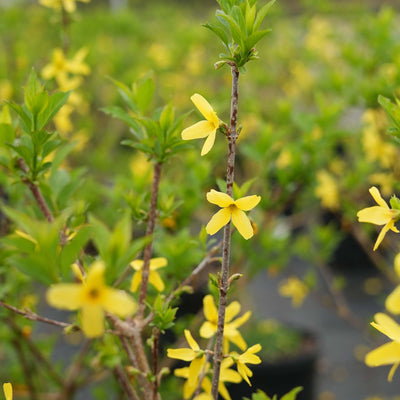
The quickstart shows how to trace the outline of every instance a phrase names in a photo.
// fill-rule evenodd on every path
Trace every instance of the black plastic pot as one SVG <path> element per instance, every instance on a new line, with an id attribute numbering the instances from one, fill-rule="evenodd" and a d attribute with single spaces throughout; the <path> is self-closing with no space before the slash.
<path id="1" fill-rule="evenodd" d="M 303 390 L 297 395 L 297 400 L 314 400 L 314 381 L 316 369 L 317 353 L 316 339 L 312 334 L 304 333 L 304 344 L 302 352 L 291 357 L 282 358 L 272 362 L 268 361 L 264 361 L 260 364 L 256 365 L 248 365 L 254 374 L 250 379 L 252 384 L 251 388 L 244 380 L 239 384 L 233 385 L 228 388 L 233 400 L 241 400 L 245 397 L 251 399 L 252 393 L 259 389 L 263 391 L 272 398 L 276 394 L 280 397 L 287 393 L 295 387 L 302 386 Z"/>

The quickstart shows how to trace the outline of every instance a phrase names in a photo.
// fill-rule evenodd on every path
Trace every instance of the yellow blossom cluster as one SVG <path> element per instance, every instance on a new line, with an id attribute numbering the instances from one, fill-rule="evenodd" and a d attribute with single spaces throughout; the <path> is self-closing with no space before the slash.
<path id="1" fill-rule="evenodd" d="M 248 348 L 246 343 L 240 333 L 238 328 L 248 320 L 251 314 L 250 310 L 236 319 L 235 318 L 240 312 L 241 306 L 236 300 L 227 306 L 225 315 L 224 338 L 224 357 L 221 363 L 220 379 L 218 389 L 221 396 L 226 400 L 232 400 L 224 382 L 239 383 L 243 379 L 251 386 L 249 378 L 254 374 L 246 364 L 259 364 L 262 360 L 255 354 L 261 350 L 261 345 L 257 344 Z M 168 349 L 167 352 L 168 357 L 185 361 L 190 362 L 189 367 L 176 369 L 174 372 L 175 375 L 186 379 L 183 390 L 184 399 L 189 399 L 200 385 L 204 392 L 201 398 L 208 399 L 211 394 L 211 382 L 208 375 L 212 372 L 208 360 L 211 355 L 209 351 L 201 349 L 199 345 L 193 338 L 189 330 L 183 331 L 190 348 Z M 217 332 L 218 316 L 218 311 L 212 295 L 206 295 L 203 300 L 203 309 L 206 320 L 200 328 L 199 332 L 201 337 L 209 339 L 215 336 Z M 242 352 L 241 354 L 234 351 L 229 352 L 229 343 L 235 344 Z M 230 368 L 236 363 L 237 371 Z"/>
<path id="2" fill-rule="evenodd" d="M 68 134 L 72 132 L 74 128 L 71 119 L 71 114 L 75 111 L 82 113 L 87 112 L 88 107 L 82 96 L 76 90 L 83 84 L 83 77 L 90 74 L 90 67 L 83 61 L 89 52 L 85 47 L 77 51 L 73 57 L 68 59 L 61 48 L 54 49 L 52 55 L 51 62 L 44 66 L 41 72 L 43 78 L 47 80 L 56 80 L 58 91 L 66 92 L 71 91 L 70 95 L 67 102 L 59 111 L 54 118 L 54 122 L 58 131 L 62 134 Z"/>
<path id="3" fill-rule="evenodd" d="M 69 13 L 75 12 L 76 8 L 76 1 L 85 2 L 83 3 L 87 3 L 91 0 L 39 0 L 40 4 L 46 7 L 51 8 L 58 10 L 64 10 Z"/>

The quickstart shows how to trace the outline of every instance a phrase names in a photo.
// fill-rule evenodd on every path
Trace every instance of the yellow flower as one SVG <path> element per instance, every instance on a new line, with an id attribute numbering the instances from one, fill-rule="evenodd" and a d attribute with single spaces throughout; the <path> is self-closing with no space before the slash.
<path id="1" fill-rule="evenodd" d="M 206 230 L 208 234 L 213 235 L 229 222 L 232 217 L 232 222 L 239 232 L 246 240 L 252 237 L 254 233 L 253 228 L 249 219 L 243 211 L 248 211 L 254 208 L 258 204 L 262 197 L 255 195 L 243 197 L 235 201 L 227 194 L 212 189 L 212 190 L 207 193 L 207 200 L 211 203 L 223 208 L 214 215 L 206 226 Z"/>
<path id="2" fill-rule="evenodd" d="M 221 365 L 219 383 L 218 391 L 225 400 L 231 400 L 229 393 L 224 383 L 225 382 L 235 383 L 239 383 L 242 379 L 240 375 L 237 371 L 230 369 L 230 368 L 234 362 L 231 358 L 226 358 L 222 360 Z M 209 370 L 209 363 L 207 363 L 203 371 L 204 375 L 203 379 L 201 383 L 201 387 L 205 392 L 202 397 L 198 397 L 201 399 L 203 398 L 212 400 L 212 397 L 206 397 L 211 395 L 211 382 L 208 376 L 206 375 Z M 195 382 L 195 386 L 192 387 L 188 386 L 188 381 L 186 381 L 184 385 L 184 399 L 190 398 L 198 387 L 198 381 Z M 173 372 L 176 376 L 188 379 L 189 373 L 189 368 L 186 367 L 184 368 L 177 369 Z M 195 399 L 199 399 L 196 396 Z"/>
<path id="3" fill-rule="evenodd" d="M 317 171 L 317 186 L 315 190 L 315 194 L 321 201 L 322 206 L 333 211 L 337 210 L 339 207 L 339 192 L 337 184 L 332 175 L 328 172 L 324 170 Z"/>
<path id="4" fill-rule="evenodd" d="M 166 258 L 162 257 L 157 257 L 159 258 L 154 258 L 150 260 L 149 269 L 150 269 L 149 276 L 149 281 L 159 292 L 163 291 L 165 286 L 160 276 L 156 270 L 162 268 L 166 266 L 168 262 Z M 135 260 L 130 263 L 132 268 L 136 271 L 133 276 L 130 289 L 133 293 L 136 291 L 140 284 L 142 279 L 142 269 L 144 264 L 144 260 Z"/>
<path id="5" fill-rule="evenodd" d="M 376 322 L 372 322 L 371 325 L 378 330 L 390 338 L 392 341 L 381 346 L 373 350 L 366 355 L 365 360 L 366 365 L 372 367 L 393 364 L 388 376 L 388 381 L 391 381 L 396 370 L 400 362 L 400 326 L 390 317 L 382 313 L 379 313 L 374 316 Z"/>
<path id="6" fill-rule="evenodd" d="M 199 94 L 194 94 L 191 98 L 192 101 L 197 108 L 206 119 L 199 122 L 183 130 L 181 135 L 183 140 L 189 140 L 207 137 L 202 149 L 201 154 L 202 156 L 206 154 L 210 151 L 214 144 L 217 130 L 219 126 L 219 119 L 216 113 L 206 99 Z"/>
<path id="7" fill-rule="evenodd" d="M 400 215 L 400 211 L 398 210 L 390 209 L 387 203 L 383 199 L 380 194 L 379 190 L 375 187 L 371 187 L 369 190 L 370 193 L 378 205 L 378 206 L 369 207 L 361 210 L 356 214 L 360 222 L 365 222 L 372 223 L 378 225 L 384 225 L 378 237 L 374 246 L 373 250 L 376 250 L 383 239 L 388 230 L 391 230 L 397 233 L 399 233 L 398 229 L 394 226 L 395 222 L 399 219 Z"/>
<path id="8" fill-rule="evenodd" d="M 307 286 L 301 280 L 294 276 L 292 276 L 280 284 L 279 288 L 279 292 L 281 296 L 286 297 L 292 297 L 292 306 L 296 307 L 300 306 L 303 302 L 309 291 Z"/>
<path id="9" fill-rule="evenodd" d="M 47 7 L 51 8 L 58 9 L 64 8 L 68 13 L 73 13 L 76 9 L 76 1 L 79 1 L 87 3 L 91 0 L 39 0 L 39 3 L 44 6 Z"/>
<path id="10" fill-rule="evenodd" d="M 400 285 L 398 285 L 394 290 L 387 298 L 385 304 L 386 309 L 391 313 L 394 314 L 400 314 Z M 394 268 L 396 272 L 396 273 L 400 278 L 400 253 L 399 253 L 395 256 L 394 263 Z"/>
<path id="11" fill-rule="evenodd" d="M 83 331 L 87 337 L 100 337 L 104 332 L 104 310 L 122 317 L 133 314 L 136 308 L 136 302 L 123 291 L 114 289 L 107 286 L 104 281 L 105 264 L 101 261 L 95 261 L 90 267 L 85 281 L 81 283 L 63 283 L 54 285 L 47 290 L 47 300 L 50 305 L 57 308 L 71 310 L 81 309 L 81 318 Z"/>
<path id="12" fill-rule="evenodd" d="M 68 80 L 68 73 L 79 75 L 87 75 L 91 72 L 89 66 L 82 61 L 86 56 L 88 52 L 87 48 L 83 47 L 77 52 L 71 60 L 66 59 L 63 51 L 60 47 L 53 50 L 51 63 L 46 65 L 42 70 L 42 77 L 47 80 L 54 78 L 58 81 L 61 86 L 70 86 L 74 88 L 80 82 Z"/>
<path id="13" fill-rule="evenodd" d="M 6 400 L 11 400 L 13 399 L 13 395 L 12 384 L 10 383 L 4 383 L 3 386 L 3 390 L 5 397 Z"/>
<path id="14" fill-rule="evenodd" d="M 251 386 L 249 379 L 253 374 L 251 370 L 245 364 L 257 364 L 261 363 L 261 359 L 255 354 L 261 350 L 261 344 L 256 344 L 247 349 L 245 352 L 238 356 L 236 353 L 231 353 L 232 358 L 236 362 L 238 371 L 242 378 Z"/>
<path id="15" fill-rule="evenodd" d="M 193 338 L 189 330 L 184 330 L 184 334 L 190 348 L 167 349 L 167 356 L 171 358 L 178 359 L 191 362 L 189 366 L 188 375 L 188 380 L 187 385 L 191 388 L 195 386 L 200 373 L 203 368 L 205 364 L 206 359 L 204 351 L 202 351 L 197 343 Z"/>
<path id="16" fill-rule="evenodd" d="M 243 351 L 247 348 L 246 343 L 237 328 L 246 322 L 251 317 L 251 312 L 249 311 L 242 316 L 234 320 L 232 319 L 240 312 L 241 306 L 236 300 L 226 307 L 224 333 L 224 340 L 225 348 L 227 348 L 228 341 L 233 343 Z M 202 325 L 200 329 L 200 336 L 204 338 L 210 338 L 217 332 L 218 316 L 218 311 L 215 305 L 213 295 L 206 295 L 203 300 L 204 310 L 204 314 L 207 320 Z"/>

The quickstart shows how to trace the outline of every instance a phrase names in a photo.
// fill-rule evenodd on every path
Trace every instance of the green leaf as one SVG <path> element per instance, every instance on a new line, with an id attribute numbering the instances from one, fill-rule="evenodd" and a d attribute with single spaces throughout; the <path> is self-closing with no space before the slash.
<path id="1" fill-rule="evenodd" d="M 68 142 L 70 143 L 65 143 L 59 146 L 56 147 L 58 147 L 56 152 L 53 158 L 52 162 L 51 175 L 53 175 L 58 168 L 59 166 L 62 162 L 73 149 L 76 146 L 77 142 Z"/>
<path id="2" fill-rule="evenodd" d="M 8 102 L 7 104 L 19 115 L 20 119 L 20 124 L 22 128 L 26 133 L 30 133 L 32 128 L 33 122 L 31 113 L 26 108 L 16 104 Z"/>
<path id="3" fill-rule="evenodd" d="M 250 51 L 252 47 L 253 48 L 255 44 L 261 40 L 264 36 L 271 32 L 271 30 L 270 29 L 266 29 L 268 30 L 258 31 L 252 34 L 245 39 L 245 47 L 247 51 Z"/>
<path id="4" fill-rule="evenodd" d="M 124 101 L 132 111 L 136 113 L 138 112 L 138 108 L 134 100 L 134 95 L 132 91 L 123 83 L 113 78 L 109 77 L 108 77 L 119 89 L 118 88 L 118 93 L 120 94 Z"/>
<path id="5" fill-rule="evenodd" d="M 39 93 L 43 91 L 43 89 L 37 77 L 36 73 L 34 69 L 32 69 L 30 74 L 26 85 L 24 88 L 24 101 L 29 110 L 34 114 L 36 113 L 32 110 L 38 109 L 35 106 L 35 98 Z"/>
<path id="6" fill-rule="evenodd" d="M 229 30 L 226 30 L 226 26 L 222 24 L 220 25 L 222 26 L 212 25 L 207 23 L 203 25 L 206 28 L 210 30 L 218 36 L 227 48 L 228 48 L 229 44 Z"/>
<path id="7" fill-rule="evenodd" d="M 143 135 L 141 131 L 141 128 L 137 120 L 137 119 L 132 116 L 127 112 L 120 107 L 116 106 L 112 106 L 104 108 L 101 109 L 103 112 L 123 121 L 129 126 L 132 128 L 132 132 L 137 139 L 139 140 L 143 139 Z"/>
<path id="8" fill-rule="evenodd" d="M 379 103 L 384 109 L 392 121 L 396 126 L 397 129 L 400 129 L 400 108 L 399 104 L 394 103 L 389 99 L 381 95 L 378 96 L 378 101 Z"/>
<path id="9" fill-rule="evenodd" d="M 92 235 L 93 227 L 87 225 L 82 227 L 70 241 L 62 248 L 60 256 L 60 266 L 62 275 L 65 277 L 69 276 L 70 267 L 79 257 L 80 253 L 83 251 L 84 247 Z"/>
<path id="10" fill-rule="evenodd" d="M 269 10 L 275 2 L 277 0 L 272 0 L 266 4 L 261 8 L 257 14 L 253 27 L 253 32 L 256 32 L 259 28 L 262 22 L 267 14 Z"/>
<path id="11" fill-rule="evenodd" d="M 250 35 L 253 31 L 253 24 L 255 19 L 256 11 L 256 7 L 255 5 L 251 6 L 248 1 L 246 4 L 246 11 L 245 15 L 246 29 L 247 34 Z"/>
<path id="12" fill-rule="evenodd" d="M 54 139 L 52 140 L 48 140 L 44 145 L 42 150 L 41 157 L 44 158 L 58 148 L 62 142 L 60 139 Z"/>
<path id="13" fill-rule="evenodd" d="M 241 10 L 238 6 L 234 6 L 231 10 L 231 14 L 234 20 L 238 26 L 241 32 L 241 36 L 244 37 L 245 37 L 246 33 L 246 23 L 244 17 L 244 16 Z"/>
<path id="14" fill-rule="evenodd" d="M 168 130 L 172 125 L 174 121 L 175 114 L 173 106 L 171 104 L 167 104 L 163 109 L 160 116 L 160 121 L 159 119 L 161 129 L 165 132 L 169 131 Z"/>
<path id="15" fill-rule="evenodd" d="M 69 91 L 67 92 L 58 92 L 54 94 L 49 97 L 47 106 L 40 112 L 37 118 L 37 129 L 42 129 L 45 125 L 51 121 L 51 120 L 60 109 L 67 101 L 71 92 Z"/>
<path id="16" fill-rule="evenodd" d="M 238 24 L 236 22 L 232 17 L 225 14 L 221 14 L 221 18 L 222 17 L 229 23 L 231 34 L 235 42 L 243 47 L 243 39 L 241 31 Z"/>
<path id="17" fill-rule="evenodd" d="M 303 390 L 303 387 L 297 387 L 293 389 L 288 393 L 281 397 L 281 400 L 295 400 L 297 396 L 297 394 Z"/>
<path id="18" fill-rule="evenodd" d="M 134 90 L 133 90 L 138 108 L 141 112 L 145 112 L 149 106 L 152 100 L 155 89 L 155 85 L 153 79 L 149 78 L 145 78 L 144 80 L 139 81 L 134 84 Z"/>
<path id="19" fill-rule="evenodd" d="M 125 140 L 121 141 L 122 146 L 123 145 L 129 146 L 133 148 L 141 151 L 147 154 L 154 155 L 154 150 L 149 146 L 145 144 L 132 141 L 133 140 Z"/>

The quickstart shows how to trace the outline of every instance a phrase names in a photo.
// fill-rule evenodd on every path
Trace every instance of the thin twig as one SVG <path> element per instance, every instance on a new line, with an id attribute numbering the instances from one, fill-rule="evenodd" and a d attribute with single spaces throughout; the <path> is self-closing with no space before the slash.
<path id="1" fill-rule="evenodd" d="M 219 300 L 218 315 L 218 319 L 215 348 L 213 368 L 212 389 L 212 397 L 216 400 L 218 399 L 218 392 L 220 369 L 223 356 L 223 337 L 224 331 L 225 313 L 227 302 L 227 295 L 229 287 L 229 273 L 230 255 L 231 233 L 231 221 L 224 227 L 221 274 L 219 285 L 219 291 L 220 295 Z M 237 128 L 238 99 L 239 77 L 239 72 L 235 64 L 231 66 L 232 77 L 231 109 L 230 120 L 230 125 L 228 137 L 228 149 L 227 172 L 226 180 L 227 186 L 227 194 L 232 196 L 233 189 L 236 143 L 238 135 Z"/>
<path id="2" fill-rule="evenodd" d="M 15 322 L 12 318 L 7 318 L 7 322 L 12 329 L 17 334 L 21 341 L 24 341 L 35 359 L 37 363 L 43 365 L 47 371 L 49 376 L 59 385 L 62 386 L 63 382 L 62 378 L 58 375 L 54 368 L 50 363 L 44 356 L 31 339 L 25 335 L 23 333 L 21 329 Z"/>
<path id="3" fill-rule="evenodd" d="M 114 375 L 116 379 L 122 388 L 125 392 L 127 396 L 130 400 L 139 400 L 139 399 L 135 391 L 130 383 L 128 378 L 125 373 L 123 369 L 119 364 L 118 366 L 114 367 L 113 370 Z"/>
<path id="4" fill-rule="evenodd" d="M 157 328 L 153 328 L 153 342 L 152 349 L 153 369 L 153 373 L 156 378 L 158 374 L 158 366 L 159 348 L 159 344 L 160 330 Z M 155 379 L 153 386 L 153 400 L 157 400 L 159 381 L 158 383 L 158 379 Z"/>
<path id="5" fill-rule="evenodd" d="M 2 301 L 0 301 L 0 306 L 1 306 L 10 310 L 18 314 L 23 316 L 25 318 L 34 321 L 38 321 L 53 325 L 64 328 L 72 328 L 76 330 L 81 330 L 79 329 L 81 328 L 76 325 L 70 324 L 63 322 L 51 319 L 44 317 L 42 317 L 35 313 L 30 310 L 22 310 L 15 307 L 7 304 Z"/>
<path id="6" fill-rule="evenodd" d="M 155 229 L 157 216 L 157 208 L 158 194 L 162 167 L 162 163 L 156 162 L 154 165 L 152 186 L 148 222 L 146 232 L 146 237 L 151 237 L 153 234 Z M 141 321 L 143 318 L 145 307 L 145 302 L 147 295 L 149 275 L 149 268 L 152 251 L 152 239 L 146 246 L 144 250 L 143 257 L 142 277 L 139 295 L 138 308 L 136 316 L 137 320 Z"/>
<path id="7" fill-rule="evenodd" d="M 45 200 L 37 184 L 34 183 L 26 177 L 21 180 L 27 185 L 35 199 L 37 204 L 39 207 L 43 215 L 48 222 L 53 222 L 54 218 L 52 213 Z M 17 162 L 20 168 L 24 173 L 28 173 L 29 170 L 26 164 L 22 158 L 18 158 Z"/>

